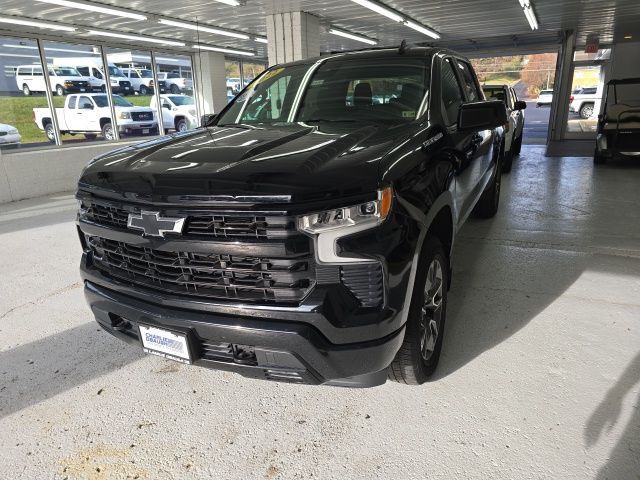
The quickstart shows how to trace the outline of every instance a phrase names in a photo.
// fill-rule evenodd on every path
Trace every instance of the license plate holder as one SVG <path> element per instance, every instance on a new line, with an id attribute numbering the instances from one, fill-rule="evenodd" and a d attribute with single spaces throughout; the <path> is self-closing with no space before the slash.
<path id="1" fill-rule="evenodd" d="M 150 131 L 150 129 L 142 129 L 142 134 L 148 134 Z"/>
<path id="2" fill-rule="evenodd" d="M 192 357 L 190 349 L 189 340 L 186 334 L 153 326 L 140 324 L 139 330 L 143 351 L 146 353 L 156 355 L 182 363 L 188 364 L 192 364 Z"/>

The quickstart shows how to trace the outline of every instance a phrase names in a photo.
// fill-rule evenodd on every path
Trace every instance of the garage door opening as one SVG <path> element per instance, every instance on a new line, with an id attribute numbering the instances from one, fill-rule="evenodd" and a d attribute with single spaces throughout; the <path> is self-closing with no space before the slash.
<path id="1" fill-rule="evenodd" d="M 508 85 L 513 87 L 519 100 L 527 102 L 523 140 L 524 144 L 546 144 L 549 125 L 550 113 L 555 79 L 557 52 L 495 57 L 474 58 L 472 62 L 480 80 L 483 85 Z"/>

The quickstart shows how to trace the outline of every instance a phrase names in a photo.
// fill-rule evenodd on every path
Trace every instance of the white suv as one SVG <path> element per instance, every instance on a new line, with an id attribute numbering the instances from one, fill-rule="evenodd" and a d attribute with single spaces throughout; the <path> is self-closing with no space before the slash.
<path id="1" fill-rule="evenodd" d="M 182 132 L 197 127 L 198 123 L 196 115 L 195 103 L 193 97 L 185 95 L 175 95 L 169 94 L 160 96 L 162 107 L 163 122 L 165 130 L 174 129 L 179 132 Z M 156 96 L 151 97 L 150 108 L 157 113 L 156 100 Z"/>

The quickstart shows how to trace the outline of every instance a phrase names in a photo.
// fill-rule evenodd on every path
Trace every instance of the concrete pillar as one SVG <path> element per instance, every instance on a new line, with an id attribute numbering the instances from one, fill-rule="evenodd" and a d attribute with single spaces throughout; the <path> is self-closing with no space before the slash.
<path id="1" fill-rule="evenodd" d="M 220 112 L 227 103 L 226 74 L 225 65 L 225 58 L 223 53 L 201 51 L 194 54 L 194 83 L 198 91 L 198 104 L 199 110 L 202 115 Z"/>
<path id="2" fill-rule="evenodd" d="M 557 60 L 553 99 L 550 115 L 550 126 L 548 138 L 548 144 L 564 140 L 568 116 L 569 97 L 570 97 L 573 78 L 573 62 L 576 39 L 574 31 L 565 31 L 563 37 L 562 45 Z"/>
<path id="3" fill-rule="evenodd" d="M 299 60 L 320 55 L 320 22 L 318 17 L 298 10 L 299 6 L 298 2 L 283 0 L 271 0 L 267 5 L 266 27 L 267 31 L 269 65 Z"/>

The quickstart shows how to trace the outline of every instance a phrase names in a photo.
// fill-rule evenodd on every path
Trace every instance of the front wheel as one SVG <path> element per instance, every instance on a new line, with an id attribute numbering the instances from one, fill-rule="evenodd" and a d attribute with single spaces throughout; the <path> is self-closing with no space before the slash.
<path id="1" fill-rule="evenodd" d="M 60 85 L 57 85 L 55 89 L 55 92 L 57 96 L 64 96 L 65 92 L 64 88 Z"/>
<path id="2" fill-rule="evenodd" d="M 186 121 L 185 119 L 181 119 L 176 122 L 175 128 L 177 132 L 185 132 L 188 130 L 188 126 Z"/>
<path id="3" fill-rule="evenodd" d="M 514 156 L 519 156 L 521 152 L 522 147 L 523 135 L 523 130 L 521 133 L 514 143 L 512 147 L 512 151 Z"/>
<path id="4" fill-rule="evenodd" d="M 449 271 L 447 257 L 440 241 L 435 237 L 431 236 L 426 238 L 416 277 L 404 339 L 403 343 L 388 369 L 388 379 L 401 383 L 416 385 L 424 383 L 434 372 L 439 361 L 442 345 L 446 314 L 448 275 Z"/>
<path id="5" fill-rule="evenodd" d="M 115 139 L 115 133 L 114 135 L 113 125 L 109 122 L 110 123 L 105 123 L 102 128 L 102 132 L 103 136 L 107 141 L 111 141 Z"/>
<path id="6" fill-rule="evenodd" d="M 177 85 L 173 84 L 172 86 L 171 84 L 170 90 L 172 94 L 180 94 L 180 89 Z"/>
<path id="7" fill-rule="evenodd" d="M 139 91 L 140 95 L 147 95 L 148 93 L 148 89 L 145 85 L 141 85 Z"/>

